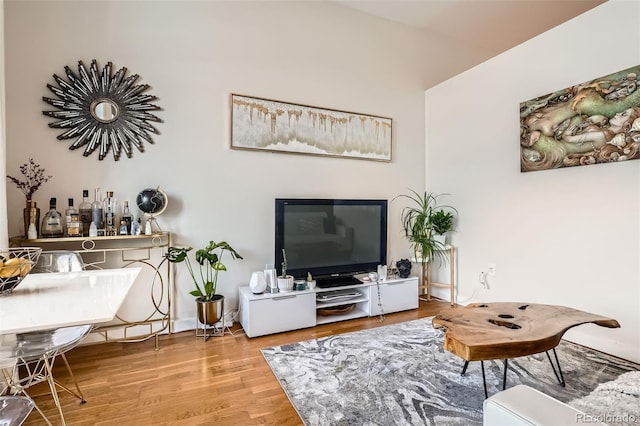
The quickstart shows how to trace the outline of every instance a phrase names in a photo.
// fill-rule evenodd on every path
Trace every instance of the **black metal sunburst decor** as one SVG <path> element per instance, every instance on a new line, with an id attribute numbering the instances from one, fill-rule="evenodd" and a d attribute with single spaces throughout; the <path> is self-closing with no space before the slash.
<path id="1" fill-rule="evenodd" d="M 163 122 L 160 118 L 149 112 L 161 109 L 150 103 L 158 98 L 145 92 L 151 87 L 146 84 L 134 84 L 139 77 L 137 74 L 126 76 L 128 68 L 124 67 L 113 74 L 112 63 L 108 62 L 100 73 L 96 59 L 93 59 L 88 71 L 82 61 L 78 61 L 78 74 L 74 73 L 68 65 L 64 67 L 67 79 L 53 74 L 57 86 L 47 83 L 48 87 L 58 98 L 43 97 L 43 100 L 58 109 L 54 111 L 43 111 L 44 115 L 52 117 L 58 120 L 47 124 L 52 128 L 69 129 L 57 136 L 58 140 L 75 139 L 68 149 L 74 150 L 84 148 L 83 156 L 88 156 L 97 150 L 99 160 L 103 160 L 111 150 L 114 160 L 118 161 L 123 151 L 129 159 L 133 156 L 133 146 L 140 152 L 144 152 L 144 142 L 155 144 L 151 136 L 160 132 L 149 122 Z"/>

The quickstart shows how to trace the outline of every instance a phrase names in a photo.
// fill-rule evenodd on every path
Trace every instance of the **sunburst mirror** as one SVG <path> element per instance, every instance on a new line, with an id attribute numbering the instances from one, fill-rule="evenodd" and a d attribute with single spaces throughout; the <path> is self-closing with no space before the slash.
<path id="1" fill-rule="evenodd" d="M 134 84 L 139 77 L 136 73 L 127 77 L 127 68 L 123 67 L 114 74 L 112 70 L 112 63 L 108 62 L 100 72 L 97 62 L 94 58 L 88 71 L 81 60 L 78 64 L 78 75 L 68 66 L 64 67 L 67 79 L 54 74 L 53 77 L 58 86 L 47 84 L 47 86 L 58 98 L 43 97 L 43 100 L 58 109 L 54 111 L 43 111 L 44 115 L 52 117 L 58 120 L 47 124 L 52 128 L 69 129 L 57 136 L 58 140 L 75 139 L 68 149 L 74 150 L 82 148 L 84 156 L 88 156 L 97 150 L 99 160 L 103 160 L 111 150 L 114 160 L 118 161 L 123 151 L 128 158 L 132 158 L 134 146 L 139 152 L 144 152 L 144 142 L 155 144 L 151 136 L 160 132 L 149 122 L 163 122 L 160 118 L 149 112 L 161 109 L 150 103 L 158 98 L 145 92 L 151 87 L 146 84 Z"/>

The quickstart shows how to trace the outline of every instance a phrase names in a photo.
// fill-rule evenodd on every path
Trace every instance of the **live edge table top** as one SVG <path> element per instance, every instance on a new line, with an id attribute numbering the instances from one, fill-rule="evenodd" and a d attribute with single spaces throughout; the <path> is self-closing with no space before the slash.
<path id="1" fill-rule="evenodd" d="M 432 321 L 433 327 L 446 329 L 444 347 L 448 351 L 468 361 L 515 358 L 547 351 L 556 347 L 567 330 L 578 325 L 591 323 L 610 328 L 619 328 L 620 324 L 614 319 L 609 318 L 562 306 L 521 303 L 498 302 L 473 304 L 463 307 L 445 308 Z"/>

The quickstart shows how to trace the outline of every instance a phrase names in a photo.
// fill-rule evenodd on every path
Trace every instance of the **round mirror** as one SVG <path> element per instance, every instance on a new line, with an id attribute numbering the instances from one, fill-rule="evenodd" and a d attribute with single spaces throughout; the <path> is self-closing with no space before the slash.
<path id="1" fill-rule="evenodd" d="M 151 112 L 162 109 L 151 102 L 158 98 L 146 92 L 151 88 L 146 84 L 135 84 L 139 77 L 138 74 L 128 75 L 126 66 L 113 73 L 113 63 L 109 62 L 100 70 L 95 58 L 88 69 L 80 60 L 77 73 L 68 66 L 64 67 L 66 77 L 52 74 L 57 85 L 47 84 L 47 88 L 54 94 L 56 98 L 42 97 L 44 101 L 56 109 L 42 112 L 46 115 L 57 120 L 49 123 L 48 127 L 65 130 L 56 137 L 60 140 L 72 139 L 70 150 L 81 149 L 85 158 L 97 150 L 99 161 L 112 154 L 115 161 L 119 159 L 123 153 L 130 159 L 136 149 L 141 153 L 145 151 L 145 143 L 154 144 L 152 135 L 160 133 L 152 123 L 161 123 L 161 119 Z"/>
<path id="2" fill-rule="evenodd" d="M 90 109 L 92 116 L 97 120 L 103 123 L 110 123 L 118 118 L 119 112 L 117 104 L 111 100 L 102 98 L 103 99 L 98 99 L 92 102 Z"/>

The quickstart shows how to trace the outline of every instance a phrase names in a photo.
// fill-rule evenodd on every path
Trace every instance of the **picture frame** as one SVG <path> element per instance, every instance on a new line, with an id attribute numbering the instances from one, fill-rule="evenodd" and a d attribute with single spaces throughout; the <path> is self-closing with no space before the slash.
<path id="1" fill-rule="evenodd" d="M 387 162 L 392 161 L 392 118 L 378 116 L 318 107 L 236 94 L 230 94 L 231 112 L 231 148 L 236 149 L 360 159 Z"/>
<path id="2" fill-rule="evenodd" d="M 612 163 L 640 159 L 640 64 L 636 66 L 619 71 L 537 97 L 520 103 L 520 158 L 521 172 L 526 172 L 597 164 Z"/>

